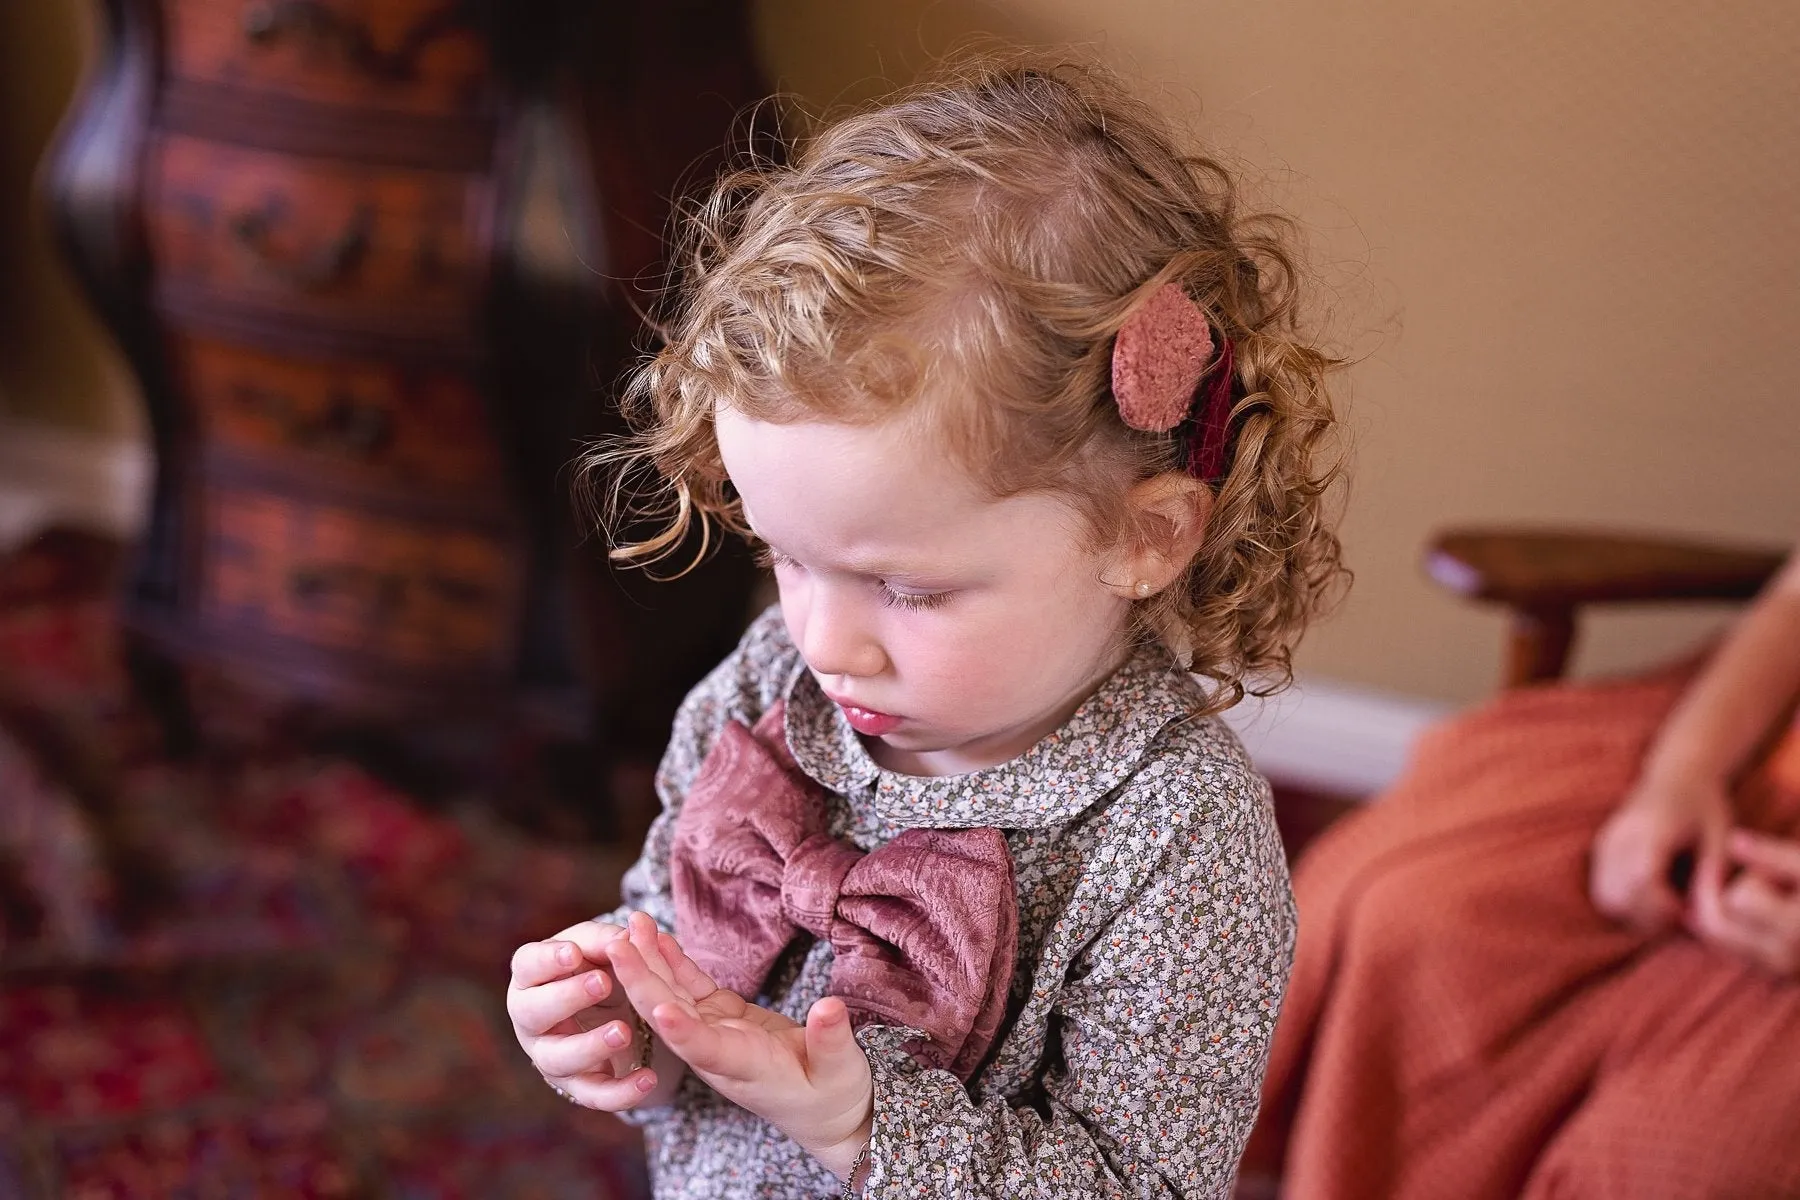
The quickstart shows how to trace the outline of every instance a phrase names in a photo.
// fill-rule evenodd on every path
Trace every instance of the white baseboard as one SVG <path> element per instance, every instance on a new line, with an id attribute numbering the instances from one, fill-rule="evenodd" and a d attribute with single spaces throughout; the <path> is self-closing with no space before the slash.
<path id="1" fill-rule="evenodd" d="M 1224 714 L 1224 719 L 1237 733 L 1261 771 L 1275 781 L 1351 797 L 1368 797 L 1384 789 L 1400 775 L 1416 738 L 1428 726 L 1451 714 L 1453 706 L 1418 697 L 1401 695 L 1327 679 L 1305 679 L 1288 690 L 1266 700 L 1248 699 Z"/>
<path id="2" fill-rule="evenodd" d="M 44 423 L 0 418 L 0 550 L 17 546 L 48 525 L 61 524 L 93 529 L 123 538 L 131 537 L 143 526 L 153 461 L 148 446 L 138 439 L 90 433 Z"/>

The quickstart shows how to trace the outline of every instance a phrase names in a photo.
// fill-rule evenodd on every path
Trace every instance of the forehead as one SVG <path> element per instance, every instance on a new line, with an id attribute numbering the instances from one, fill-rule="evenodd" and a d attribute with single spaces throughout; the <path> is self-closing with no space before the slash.
<path id="1" fill-rule="evenodd" d="M 1067 507 L 1042 494 L 996 499 L 943 449 L 937 437 L 918 422 L 896 419 L 868 425 L 814 421 L 772 422 L 753 419 L 725 407 L 716 416 L 717 437 L 724 464 L 758 534 L 787 553 L 827 558 L 944 553 L 972 545 L 988 549 L 1009 539 L 1063 539 L 1076 522 Z"/>

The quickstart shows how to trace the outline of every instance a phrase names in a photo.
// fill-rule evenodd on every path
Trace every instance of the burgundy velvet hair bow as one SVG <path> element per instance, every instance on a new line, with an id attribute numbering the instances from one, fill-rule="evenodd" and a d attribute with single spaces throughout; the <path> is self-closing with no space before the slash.
<path id="1" fill-rule="evenodd" d="M 777 704 L 752 731 L 733 721 L 725 726 L 684 799 L 676 824 L 671 863 L 677 937 L 688 954 L 720 985 L 754 999 L 782 951 L 802 931 L 828 939 L 836 951 L 827 992 L 844 999 L 854 1024 L 880 1023 L 924 1029 L 930 1042 L 917 1056 L 967 1080 L 997 1037 L 1010 986 L 1017 940 L 1017 904 L 1010 854 L 999 829 L 908 830 L 874 852 L 865 853 L 826 834 L 824 794 L 794 766 L 783 737 L 783 706 Z"/>
<path id="2" fill-rule="evenodd" d="M 1213 331 L 1203 311 L 1178 285 L 1165 283 L 1127 318 L 1115 340 L 1111 361 L 1112 390 L 1123 422 L 1131 428 L 1159 433 L 1172 431 L 1186 422 L 1187 471 L 1211 486 L 1221 482 L 1229 467 L 1232 397 L 1235 380 L 1233 344 L 1221 334 L 1216 358 L 1213 354 Z M 1208 382 L 1197 398 L 1203 379 Z"/>

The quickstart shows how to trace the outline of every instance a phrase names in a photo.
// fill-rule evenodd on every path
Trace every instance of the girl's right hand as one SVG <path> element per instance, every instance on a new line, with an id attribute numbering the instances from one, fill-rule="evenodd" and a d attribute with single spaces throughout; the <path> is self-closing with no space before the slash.
<path id="1" fill-rule="evenodd" d="M 623 988 L 652 1020 L 658 1039 L 720 1096 L 758 1115 L 801 1146 L 842 1179 L 850 1178 L 870 1137 L 874 1083 L 869 1060 L 853 1034 L 849 1013 L 840 997 L 827 997 L 812 1005 L 804 1024 L 745 1000 L 720 986 L 645 914 L 632 913 L 628 935 L 616 941 L 609 955 Z"/>
<path id="2" fill-rule="evenodd" d="M 633 1045 L 634 1025 L 632 1007 L 608 968 L 607 944 L 626 932 L 618 926 L 583 921 L 550 939 L 521 945 L 513 956 L 506 1004 L 517 1039 L 538 1071 L 579 1105 L 612 1113 L 637 1107 L 655 1086 L 656 1077 L 648 1067 L 635 1067 L 640 1048 Z"/>
<path id="3" fill-rule="evenodd" d="M 1701 779 L 1667 780 L 1646 776 L 1597 833 L 1591 852 L 1589 894 L 1597 910 L 1644 934 L 1657 934 L 1678 926 L 1688 907 L 1675 871 L 1679 858 L 1692 854 L 1691 869 L 1721 860 L 1732 819 L 1730 799 L 1723 782 Z"/>

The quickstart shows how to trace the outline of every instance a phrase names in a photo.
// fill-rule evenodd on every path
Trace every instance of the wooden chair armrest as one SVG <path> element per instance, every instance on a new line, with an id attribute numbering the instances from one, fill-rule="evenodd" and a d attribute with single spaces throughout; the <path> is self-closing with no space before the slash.
<path id="1" fill-rule="evenodd" d="M 1512 634 L 1505 680 L 1508 687 L 1560 676 L 1573 641 L 1576 610 L 1584 604 L 1689 600 L 1744 600 L 1754 596 L 1782 565 L 1786 552 L 1720 546 L 1662 537 L 1511 528 L 1468 528 L 1445 531 L 1429 545 L 1424 564 L 1431 579 L 1468 599 L 1499 603 L 1512 611 Z"/>
<path id="2" fill-rule="evenodd" d="M 1573 606 L 1598 602 L 1639 602 L 1695 599 L 1740 600 L 1751 598 L 1784 562 L 1784 552 L 1727 547 L 1645 536 L 1496 528 L 1450 530 L 1435 538 L 1428 551 L 1425 569 L 1436 582 L 1462 596 L 1520 607 Z"/>

